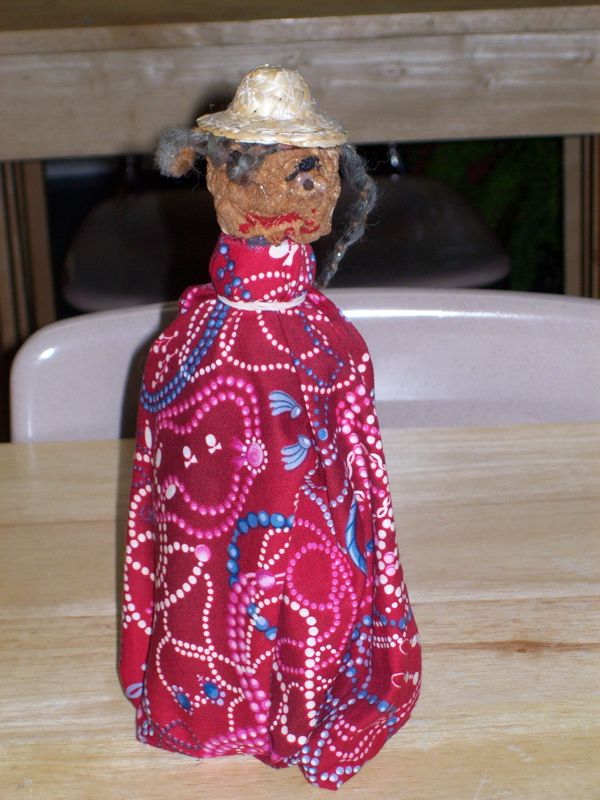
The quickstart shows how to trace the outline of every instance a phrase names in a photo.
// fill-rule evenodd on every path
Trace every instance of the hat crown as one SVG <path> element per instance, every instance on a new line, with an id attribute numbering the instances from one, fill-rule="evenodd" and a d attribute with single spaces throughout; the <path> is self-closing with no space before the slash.
<path id="1" fill-rule="evenodd" d="M 298 119 L 313 112 L 315 103 L 305 80 L 297 71 L 278 66 L 265 65 L 257 68 L 248 73 L 240 83 L 230 107 L 233 113 L 243 116 L 282 121 Z"/>

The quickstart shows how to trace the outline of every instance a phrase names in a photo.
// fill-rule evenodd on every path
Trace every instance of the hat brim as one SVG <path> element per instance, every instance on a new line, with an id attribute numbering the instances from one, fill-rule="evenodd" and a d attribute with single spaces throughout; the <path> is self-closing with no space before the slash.
<path id="1" fill-rule="evenodd" d="M 348 139 L 347 132 L 337 123 L 317 113 L 306 115 L 300 119 L 277 120 L 239 114 L 228 110 L 202 116 L 197 119 L 197 130 L 237 141 L 264 144 L 286 144 L 301 147 L 332 147 L 346 143 Z"/>

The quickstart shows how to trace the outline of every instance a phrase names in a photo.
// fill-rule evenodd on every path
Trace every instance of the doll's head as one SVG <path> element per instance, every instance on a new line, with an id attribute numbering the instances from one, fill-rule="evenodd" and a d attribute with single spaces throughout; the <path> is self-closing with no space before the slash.
<path id="1" fill-rule="evenodd" d="M 219 225 L 224 232 L 240 238 L 261 238 L 278 245 L 285 237 L 299 243 L 312 242 L 330 232 L 332 214 L 340 193 L 340 170 L 357 195 L 348 211 L 345 227 L 319 276 L 319 284 L 327 285 L 347 248 L 359 239 L 364 231 L 367 215 L 375 201 L 375 188 L 355 150 L 348 144 L 346 132 L 335 122 L 318 113 L 305 81 L 297 72 L 280 67 L 258 67 L 244 77 L 229 108 L 225 111 L 200 117 L 193 130 L 175 129 L 162 134 L 156 156 L 157 163 L 162 174 L 179 177 L 191 170 L 197 157 L 204 156 L 207 162 L 207 185 L 214 198 Z"/>
<path id="2" fill-rule="evenodd" d="M 207 185 L 214 198 L 219 225 L 224 232 L 242 238 L 262 237 L 271 243 L 278 244 L 285 238 L 301 243 L 311 242 L 330 232 L 332 214 L 340 192 L 339 161 L 337 148 L 300 148 L 285 146 L 260 158 L 251 170 L 238 167 L 245 151 L 239 147 L 231 148 L 226 162 L 218 164 L 209 158 L 207 162 Z M 255 145 L 258 157 L 264 145 Z"/>

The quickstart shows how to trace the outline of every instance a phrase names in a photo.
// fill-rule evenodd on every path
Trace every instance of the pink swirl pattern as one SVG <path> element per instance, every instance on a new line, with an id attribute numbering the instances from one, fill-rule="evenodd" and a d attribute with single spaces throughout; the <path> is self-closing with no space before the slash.
<path id="1" fill-rule="evenodd" d="M 154 342 L 147 361 L 140 400 L 126 548 L 120 673 L 126 695 L 137 708 L 137 737 L 144 743 L 202 758 L 248 753 L 275 767 L 298 766 L 311 784 L 337 790 L 406 722 L 416 702 L 421 684 L 420 645 L 397 550 L 391 499 L 374 398 L 372 366 L 363 339 L 337 308 L 312 286 L 316 261 L 310 247 L 287 241 L 276 247 L 221 235 L 210 264 L 212 284 L 190 288 L 180 302 L 180 315 Z M 274 302 L 273 310 L 249 310 L 228 303 Z M 306 293 L 304 300 L 292 308 L 276 307 Z"/>

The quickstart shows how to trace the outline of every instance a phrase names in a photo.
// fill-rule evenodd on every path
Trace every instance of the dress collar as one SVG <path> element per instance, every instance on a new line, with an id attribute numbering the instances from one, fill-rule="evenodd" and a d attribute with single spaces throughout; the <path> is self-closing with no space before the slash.
<path id="1" fill-rule="evenodd" d="M 210 277 L 218 294 L 233 302 L 274 302 L 288 302 L 307 292 L 314 280 L 316 261 L 312 248 L 307 244 L 298 244 L 286 238 L 280 245 L 272 245 L 262 239 L 241 239 L 221 233 L 209 264 Z"/>

